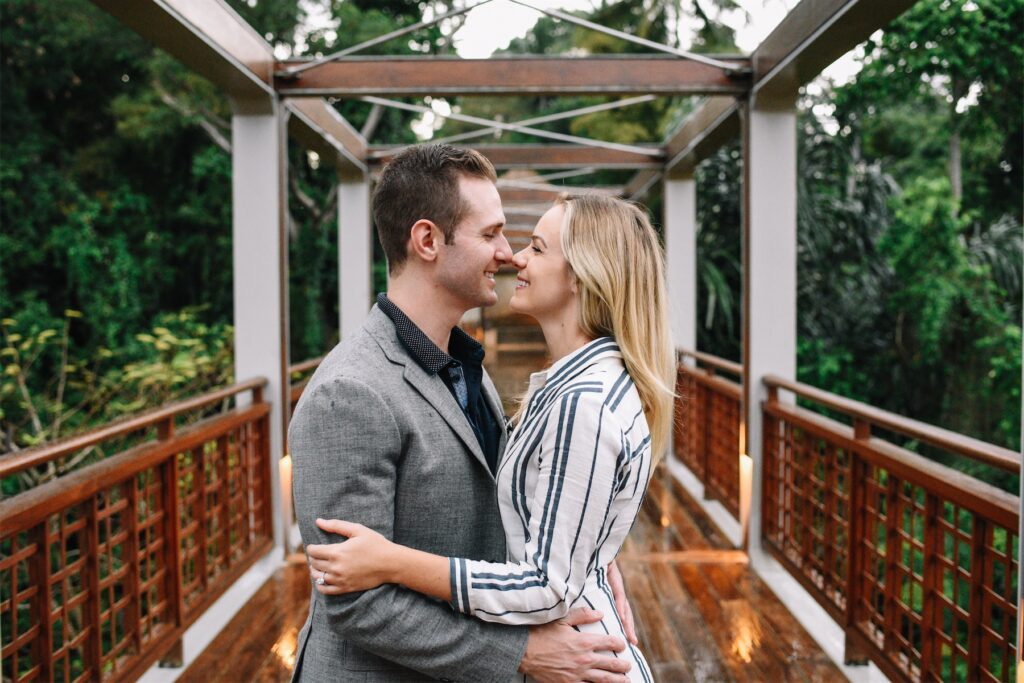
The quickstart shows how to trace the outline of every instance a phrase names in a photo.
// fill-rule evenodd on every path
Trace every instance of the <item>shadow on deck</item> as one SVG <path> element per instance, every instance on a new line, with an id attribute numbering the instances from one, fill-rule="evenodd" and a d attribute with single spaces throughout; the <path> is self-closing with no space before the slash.
<path id="1" fill-rule="evenodd" d="M 700 508 L 662 468 L 662 475 L 652 482 L 641 515 L 618 559 L 637 618 L 641 645 L 659 681 L 844 681 L 842 673 L 748 565 L 745 553 L 735 550 Z M 178 680 L 199 683 L 214 681 L 288 681 L 294 659 L 297 636 L 307 614 L 310 586 L 303 555 L 294 555 L 257 593 Z"/>

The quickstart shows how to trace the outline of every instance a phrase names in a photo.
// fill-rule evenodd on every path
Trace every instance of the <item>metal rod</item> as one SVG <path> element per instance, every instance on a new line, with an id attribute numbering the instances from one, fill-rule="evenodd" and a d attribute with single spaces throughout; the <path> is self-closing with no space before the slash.
<path id="1" fill-rule="evenodd" d="M 498 179 L 497 184 L 498 188 L 520 189 L 557 192 L 565 192 L 570 194 L 599 193 L 614 194 L 621 195 L 623 187 L 619 186 L 594 186 L 590 187 L 564 186 L 538 182 L 532 182 L 528 180 L 508 179 Z"/>
<path id="2" fill-rule="evenodd" d="M 588 114 L 621 108 L 655 100 L 657 96 L 651 95 L 644 95 L 581 108 L 514 122 L 515 125 L 533 125 L 567 119 Z M 494 132 L 499 129 L 493 127 L 459 134 L 436 140 L 435 142 L 453 142 L 485 136 Z"/>
<path id="3" fill-rule="evenodd" d="M 596 169 L 592 167 L 586 167 L 578 169 L 542 175 L 530 176 L 529 181 L 537 182 L 538 181 L 548 181 L 569 178 L 596 173 Z"/>
<path id="4" fill-rule="evenodd" d="M 387 33 L 364 42 L 341 50 L 302 65 L 291 67 L 275 75 L 282 78 L 292 78 L 305 71 L 355 53 L 367 48 L 380 44 L 438 23 L 445 19 L 464 14 L 493 0 L 479 0 L 481 1 L 467 7 L 450 11 L 428 21 L 424 21 Z"/>
<path id="5" fill-rule="evenodd" d="M 630 106 L 655 100 L 657 96 L 651 95 L 644 95 L 581 108 L 513 122 L 513 125 L 526 126 L 562 120 L 578 116 Z M 494 126 L 435 139 L 431 142 L 437 144 L 457 142 L 482 137 L 500 130 Z M 406 148 L 402 148 L 374 152 L 370 154 L 371 158 L 378 158 L 394 154 Z"/>
<path id="6" fill-rule="evenodd" d="M 552 17 L 637 44 L 728 71 L 740 71 L 745 67 L 689 52 L 660 43 L 635 36 L 591 22 L 555 9 L 547 9 L 536 6 L 523 0 L 508 0 L 514 3 L 534 10 Z"/>
<path id="7" fill-rule="evenodd" d="M 488 120 L 478 117 L 452 113 L 442 115 L 429 107 L 410 104 L 388 99 L 369 96 L 359 98 L 366 102 L 419 113 L 430 113 L 440 117 L 473 124 L 488 126 L 502 130 L 525 133 L 537 136 L 590 147 L 602 148 L 654 157 L 659 157 L 663 154 L 661 150 L 604 141 L 547 131 L 517 124 L 510 124 Z"/>

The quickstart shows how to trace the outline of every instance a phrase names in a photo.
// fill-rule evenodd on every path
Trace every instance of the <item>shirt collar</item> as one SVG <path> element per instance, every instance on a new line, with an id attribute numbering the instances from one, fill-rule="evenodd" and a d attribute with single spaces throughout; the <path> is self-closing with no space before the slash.
<path id="1" fill-rule="evenodd" d="M 442 350 L 395 304 L 383 293 L 379 293 L 377 299 L 378 306 L 394 323 L 398 338 L 410 354 L 428 374 L 436 374 L 441 370 L 453 364 L 471 362 L 482 363 L 484 356 L 484 349 L 478 342 L 459 327 L 453 327 L 449 339 L 450 354 Z"/>
<path id="2" fill-rule="evenodd" d="M 534 391 L 563 376 L 569 376 L 576 375 L 587 367 L 607 358 L 622 358 L 621 351 L 613 338 L 608 336 L 598 338 L 561 358 L 545 370 L 530 374 L 530 391 Z"/>

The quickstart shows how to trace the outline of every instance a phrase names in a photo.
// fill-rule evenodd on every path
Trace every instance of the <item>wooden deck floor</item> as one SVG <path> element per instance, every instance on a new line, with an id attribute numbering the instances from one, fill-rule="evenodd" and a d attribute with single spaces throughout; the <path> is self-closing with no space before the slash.
<path id="1" fill-rule="evenodd" d="M 828 682 L 846 679 L 769 589 L 748 567 L 745 554 L 729 548 L 726 540 L 693 500 L 676 484 L 658 477 L 651 485 L 643 511 L 619 558 L 637 619 L 641 645 L 659 681 L 666 683 L 680 681 L 791 681 Z M 187 682 L 288 681 L 295 654 L 297 635 L 307 614 L 310 587 L 303 556 L 297 555 L 271 578 L 178 680 Z"/>

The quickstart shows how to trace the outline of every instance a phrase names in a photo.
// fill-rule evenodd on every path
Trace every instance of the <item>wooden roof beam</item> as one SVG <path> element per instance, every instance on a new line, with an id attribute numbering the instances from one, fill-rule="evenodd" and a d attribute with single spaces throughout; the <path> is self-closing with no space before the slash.
<path id="1" fill-rule="evenodd" d="M 286 99 L 286 106 L 290 113 L 288 124 L 290 134 L 303 145 L 314 151 L 325 161 L 332 164 L 343 178 L 358 179 L 363 178 L 369 170 L 366 161 L 368 149 L 367 141 L 325 100 L 321 98 Z"/>
<path id="2" fill-rule="evenodd" d="M 802 0 L 755 50 L 751 57 L 754 83 L 753 90 L 759 107 L 770 106 L 776 100 L 780 106 L 791 107 L 798 89 L 818 75 L 823 69 L 867 39 L 876 30 L 883 28 L 905 11 L 915 4 L 916 0 Z"/>
<path id="3" fill-rule="evenodd" d="M 752 54 L 753 83 L 751 92 L 759 107 L 791 108 L 799 87 L 816 77 L 824 68 L 868 38 L 875 30 L 882 28 L 914 4 L 915 0 L 801 0 Z M 739 132 L 738 106 L 734 98 L 712 96 L 666 140 L 666 171 L 674 177 L 691 173 L 696 165 Z"/>
<path id="4" fill-rule="evenodd" d="M 524 168 L 529 169 L 566 169 L 588 167 L 596 169 L 629 169 L 662 168 L 663 155 L 654 156 L 636 153 L 577 145 L 509 144 L 505 145 L 473 145 L 472 147 L 489 159 L 496 169 Z M 375 146 L 370 148 L 371 163 L 380 165 L 388 161 L 393 154 L 392 150 L 401 149 L 405 146 Z M 659 150 L 658 146 L 651 146 L 651 150 Z"/>
<path id="5" fill-rule="evenodd" d="M 665 145 L 667 158 L 665 169 L 667 177 L 678 177 L 691 174 L 698 163 L 712 154 L 724 144 L 739 133 L 739 106 L 735 98 L 727 97 L 709 97 L 666 139 Z"/>
<path id="6" fill-rule="evenodd" d="M 196 2 L 192 0 L 93 0 L 94 4 L 107 12 L 153 45 L 160 48 L 180 61 L 191 70 L 209 80 L 231 97 L 235 111 L 250 108 L 263 112 L 272 105 L 274 91 L 271 85 L 275 60 L 272 47 L 223 1 Z"/>
<path id="7" fill-rule="evenodd" d="M 612 56 L 576 58 L 535 56 L 468 59 L 445 57 L 352 57 L 320 65 L 290 77 L 280 76 L 274 80 L 277 91 L 283 95 L 352 97 L 372 95 L 387 96 L 409 96 L 579 94 L 609 95 L 620 94 L 690 95 L 716 93 L 742 94 L 749 89 L 746 59 L 730 58 L 729 62 L 745 67 L 738 73 L 676 57 L 636 55 Z M 277 72 L 284 72 L 302 62 L 278 63 Z"/>

